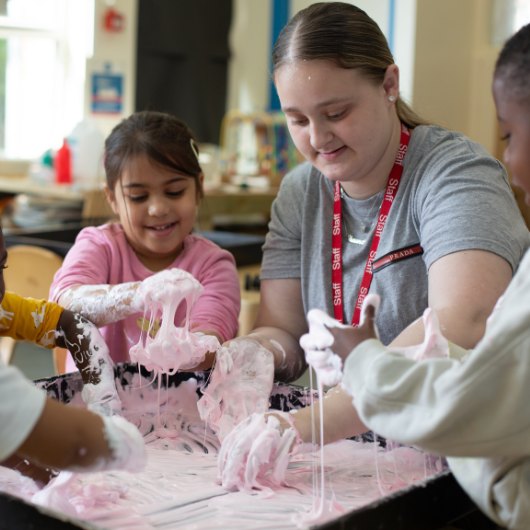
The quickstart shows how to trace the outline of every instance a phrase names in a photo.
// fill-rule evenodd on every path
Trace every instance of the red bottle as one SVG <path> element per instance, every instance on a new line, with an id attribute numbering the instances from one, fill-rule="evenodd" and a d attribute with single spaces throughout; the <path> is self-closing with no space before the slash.
<path id="1" fill-rule="evenodd" d="M 65 139 L 61 148 L 57 152 L 54 160 L 55 178 L 55 182 L 59 184 L 69 184 L 72 182 L 71 165 L 71 151 Z"/>

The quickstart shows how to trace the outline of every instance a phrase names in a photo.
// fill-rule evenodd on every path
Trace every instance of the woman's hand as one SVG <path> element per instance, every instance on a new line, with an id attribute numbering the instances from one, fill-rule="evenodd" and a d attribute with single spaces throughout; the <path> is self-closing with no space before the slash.
<path id="1" fill-rule="evenodd" d="M 210 377 L 210 383 L 203 391 L 203 395 L 198 403 L 198 409 L 201 417 L 215 432 L 221 441 L 242 421 L 255 412 L 264 414 L 269 408 L 269 399 L 273 384 L 274 362 L 273 355 L 256 341 L 246 338 L 232 341 L 228 347 L 222 347 L 218 350 L 215 367 Z"/>
<path id="2" fill-rule="evenodd" d="M 261 284 L 259 309 L 254 328 L 247 338 L 255 340 L 274 355 L 275 373 L 275 379 L 284 382 L 294 381 L 301 376 L 307 367 L 304 356 L 299 344 L 299 339 L 307 330 L 307 323 L 302 299 L 301 280 L 294 278 L 286 278 L 288 279 L 262 280 Z"/>
<path id="3" fill-rule="evenodd" d="M 328 331 L 332 335 L 334 340 L 330 349 L 341 358 L 344 363 L 353 349 L 366 340 L 371 339 L 376 339 L 377 337 L 375 326 L 375 317 L 376 309 L 372 304 L 365 308 L 365 316 L 363 324 L 359 328 L 348 327 L 344 328 L 334 327 L 327 327 Z"/>
<path id="4" fill-rule="evenodd" d="M 283 485 L 291 451 L 299 443 L 300 438 L 287 413 L 279 412 L 272 414 L 261 414 L 255 413 L 240 423 L 223 441 L 218 458 L 218 476 L 226 489 L 245 491 L 251 494 L 253 489 L 271 491 L 266 484 Z M 268 470 L 272 470 L 270 474 L 266 474 Z"/>

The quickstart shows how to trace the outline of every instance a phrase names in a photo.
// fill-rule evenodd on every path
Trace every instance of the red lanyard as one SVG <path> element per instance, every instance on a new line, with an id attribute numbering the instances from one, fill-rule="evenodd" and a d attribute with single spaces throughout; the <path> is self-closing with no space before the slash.
<path id="1" fill-rule="evenodd" d="M 364 299 L 369 291 L 373 276 L 372 266 L 388 215 L 393 202 L 396 196 L 403 171 L 403 161 L 410 138 L 410 130 L 402 124 L 399 150 L 387 184 L 376 227 L 364 273 L 352 320 L 352 327 L 359 327 L 361 310 Z M 334 313 L 335 319 L 343 323 L 342 262 L 342 218 L 341 189 L 340 182 L 336 181 L 335 185 L 332 242 L 332 284 Z"/>

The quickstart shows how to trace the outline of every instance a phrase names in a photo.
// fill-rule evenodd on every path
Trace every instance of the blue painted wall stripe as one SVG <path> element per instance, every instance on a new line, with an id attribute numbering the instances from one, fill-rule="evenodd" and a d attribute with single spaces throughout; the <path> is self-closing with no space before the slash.
<path id="1" fill-rule="evenodd" d="M 270 56 L 269 62 L 270 66 L 270 70 L 272 73 L 272 51 L 279 35 L 284 27 L 290 19 L 290 0 L 271 0 L 272 15 L 271 18 L 271 33 Z M 277 93 L 271 78 L 270 77 L 269 86 L 269 110 L 279 110 L 281 107 Z"/>
<path id="2" fill-rule="evenodd" d="M 395 20 L 396 0 L 389 0 L 389 19 L 388 38 L 388 42 L 391 53 L 394 53 L 394 34 Z"/>

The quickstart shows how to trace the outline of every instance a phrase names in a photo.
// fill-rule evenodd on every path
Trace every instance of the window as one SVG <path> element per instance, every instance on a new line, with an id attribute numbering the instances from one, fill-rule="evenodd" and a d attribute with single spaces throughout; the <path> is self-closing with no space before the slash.
<path id="1" fill-rule="evenodd" d="M 514 5 L 514 24 L 513 28 L 515 34 L 518 30 L 522 27 L 530 22 L 530 0 L 515 0 Z"/>
<path id="2" fill-rule="evenodd" d="M 92 55 L 94 26 L 94 0 L 0 0 L 0 157 L 31 159 L 39 156 L 50 147 L 59 148 L 62 140 L 83 117 L 86 58 Z"/>

